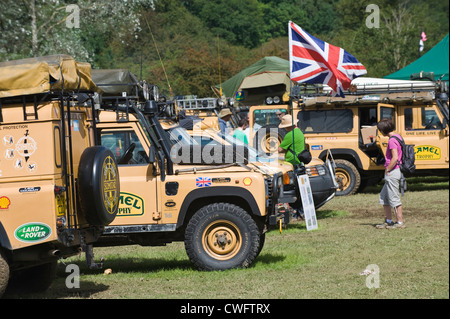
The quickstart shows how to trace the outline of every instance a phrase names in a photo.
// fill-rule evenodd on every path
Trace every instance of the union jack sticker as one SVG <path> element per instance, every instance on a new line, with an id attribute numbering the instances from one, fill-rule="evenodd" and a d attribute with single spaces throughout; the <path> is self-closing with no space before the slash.
<path id="1" fill-rule="evenodd" d="M 199 177 L 197 178 L 196 179 L 196 187 L 207 187 L 211 186 L 211 178 L 209 177 Z"/>

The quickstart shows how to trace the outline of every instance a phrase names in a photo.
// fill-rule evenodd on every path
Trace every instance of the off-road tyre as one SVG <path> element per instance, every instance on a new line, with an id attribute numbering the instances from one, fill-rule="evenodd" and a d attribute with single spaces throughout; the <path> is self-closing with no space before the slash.
<path id="1" fill-rule="evenodd" d="M 81 211 L 88 223 L 95 226 L 105 226 L 111 223 L 117 215 L 119 203 L 120 191 L 120 186 L 119 173 L 116 160 L 113 154 L 108 148 L 101 146 L 95 146 L 85 149 L 80 159 L 78 175 L 78 186 L 79 202 Z"/>
<path id="2" fill-rule="evenodd" d="M 241 207 L 228 203 L 215 203 L 203 207 L 194 214 L 188 223 L 185 234 L 185 248 L 188 256 L 195 266 L 202 270 L 210 271 L 219 270 L 224 270 L 236 268 L 245 268 L 251 265 L 257 255 L 260 248 L 260 234 L 257 225 L 250 215 Z"/>
<path id="3" fill-rule="evenodd" d="M 7 287 L 10 275 L 9 265 L 6 259 L 1 251 L 0 252 L 0 298 L 1 298 Z"/>
<path id="4" fill-rule="evenodd" d="M 260 235 L 260 239 L 259 246 L 258 248 L 256 257 L 258 257 L 264 246 L 266 237 L 266 233 L 264 233 Z"/>
<path id="5" fill-rule="evenodd" d="M 287 133 L 287 131 L 283 128 L 279 129 L 277 125 L 265 125 L 257 131 L 255 135 L 254 146 L 258 151 L 263 152 L 267 154 L 273 153 L 278 151 L 278 148 Z M 271 131 L 276 133 L 271 135 Z"/>
<path id="6" fill-rule="evenodd" d="M 336 192 L 336 196 L 343 196 L 355 194 L 358 189 L 360 185 L 361 181 L 361 176 L 359 172 L 355 166 L 349 161 L 340 159 L 336 159 L 335 162 L 336 167 L 335 172 L 336 179 L 339 186 Z"/>

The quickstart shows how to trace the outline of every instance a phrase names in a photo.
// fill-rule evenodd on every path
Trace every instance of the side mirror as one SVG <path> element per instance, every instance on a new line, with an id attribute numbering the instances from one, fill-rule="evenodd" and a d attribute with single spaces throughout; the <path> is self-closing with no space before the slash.
<path id="1" fill-rule="evenodd" d="M 151 146 L 149 152 L 149 161 L 152 163 L 154 163 L 156 158 L 156 151 L 154 146 Z"/>

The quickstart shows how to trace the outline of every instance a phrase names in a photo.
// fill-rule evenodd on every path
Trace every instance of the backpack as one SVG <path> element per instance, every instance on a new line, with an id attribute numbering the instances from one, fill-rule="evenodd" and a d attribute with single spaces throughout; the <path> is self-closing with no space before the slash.
<path id="1" fill-rule="evenodd" d="M 391 136 L 394 138 L 399 142 L 402 148 L 402 156 L 401 161 L 403 162 L 399 164 L 401 172 L 405 174 L 410 174 L 414 172 L 416 168 L 415 162 L 415 158 L 414 145 L 406 145 L 403 139 L 399 139 L 399 138 L 395 136 Z"/>

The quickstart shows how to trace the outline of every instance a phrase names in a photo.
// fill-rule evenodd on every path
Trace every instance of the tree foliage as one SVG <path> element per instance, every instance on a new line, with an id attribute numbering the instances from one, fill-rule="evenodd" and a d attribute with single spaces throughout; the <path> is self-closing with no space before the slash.
<path id="1" fill-rule="evenodd" d="M 170 0 L 1 0 L 0 5 L 0 60 L 5 60 L 60 53 L 69 54 L 80 60 L 91 62 L 95 68 L 126 68 L 149 81 L 158 85 L 168 93 L 169 84 L 175 94 L 195 94 L 209 97 L 212 93 L 210 87 L 229 78 L 247 66 L 266 56 L 273 55 L 288 59 L 287 27 L 289 19 L 321 39 L 345 49 L 359 59 L 367 68 L 369 76 L 380 77 L 394 72 L 412 62 L 442 39 L 449 32 L 449 2 L 437 0 L 370 0 Z M 65 10 L 69 4 L 76 4 L 80 11 L 80 28 L 68 28 L 66 23 L 69 13 Z M 367 28 L 366 19 L 370 13 L 365 11 L 368 4 L 376 4 L 379 8 L 379 28 Z M 423 53 L 418 51 L 421 30 L 426 32 L 428 38 Z"/>

